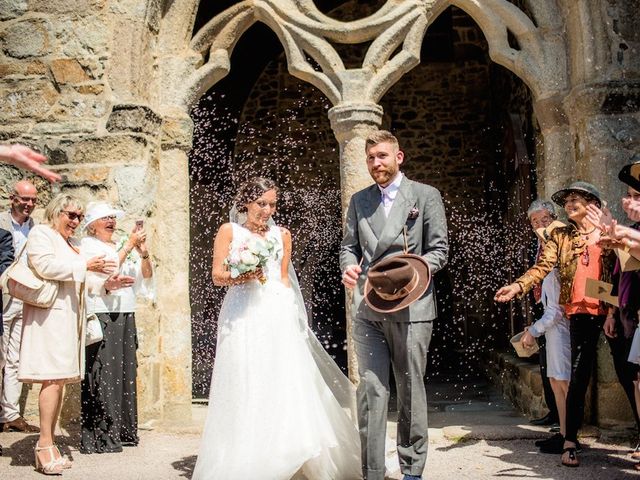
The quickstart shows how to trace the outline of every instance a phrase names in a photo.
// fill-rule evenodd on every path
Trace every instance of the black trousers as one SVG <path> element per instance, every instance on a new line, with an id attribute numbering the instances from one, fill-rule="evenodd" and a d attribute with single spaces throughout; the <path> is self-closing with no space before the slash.
<path id="1" fill-rule="evenodd" d="M 606 317 L 584 314 L 569 315 L 571 350 L 571 357 L 572 367 L 567 399 L 566 441 L 577 442 L 577 434 L 582 424 L 585 407 L 585 395 L 593 372 L 596 355 L 597 343 Z"/>
<path id="2" fill-rule="evenodd" d="M 137 340 L 135 317 L 133 313 L 102 313 L 97 315 L 103 328 L 104 337 L 102 341 L 86 347 L 85 376 L 81 386 L 81 415 L 82 427 L 80 452 L 87 453 L 121 452 L 123 443 L 130 445 L 138 445 L 137 422 L 137 360 L 136 356 Z"/>
<path id="3" fill-rule="evenodd" d="M 546 340 L 544 335 L 542 335 L 537 339 L 539 347 L 539 362 L 542 382 L 545 402 L 549 410 L 549 416 L 557 422 L 559 421 L 559 417 L 555 397 L 547 372 Z"/>
<path id="4" fill-rule="evenodd" d="M 623 388 L 630 404 L 635 420 L 638 433 L 640 433 L 640 419 L 636 408 L 635 397 L 635 387 L 633 382 L 638 379 L 638 374 L 640 366 L 627 360 L 631 347 L 633 337 L 625 338 L 624 334 L 624 330 L 619 318 L 617 316 L 615 326 L 616 338 L 611 338 L 607 337 L 615 369 L 619 382 Z"/>

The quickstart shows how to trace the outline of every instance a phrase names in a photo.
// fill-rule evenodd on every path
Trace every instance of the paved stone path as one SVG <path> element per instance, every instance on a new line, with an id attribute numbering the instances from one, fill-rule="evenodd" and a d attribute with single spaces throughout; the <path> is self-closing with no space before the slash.
<path id="1" fill-rule="evenodd" d="M 620 480 L 640 477 L 633 469 L 633 462 L 628 456 L 629 445 L 619 437 L 614 442 L 610 432 L 598 440 L 594 437 L 583 438 L 587 446 L 580 458 L 582 465 L 577 470 L 560 466 L 559 455 L 542 455 L 533 445 L 534 439 L 547 437 L 548 433 L 544 429 L 529 426 L 526 419 L 518 414 L 487 385 L 480 382 L 475 385 L 467 385 L 463 394 L 455 393 L 459 386 L 453 385 L 431 387 L 430 450 L 425 479 L 438 480 L 518 478 L 586 480 L 593 479 Z M 69 434 L 60 439 L 63 452 L 71 456 L 75 462 L 73 469 L 64 472 L 64 479 L 119 480 L 143 480 L 190 479 L 199 445 L 199 429 L 203 422 L 206 407 L 194 404 L 194 421 L 191 427 L 176 429 L 167 426 L 141 431 L 141 445 L 134 448 L 127 448 L 121 454 L 82 455 L 77 451 L 78 439 L 77 434 Z M 0 480 L 24 480 L 45 478 L 34 470 L 32 449 L 37 436 L 14 433 L 0 433 L 0 443 L 4 448 L 4 454 L 0 459 Z M 395 430 L 390 422 L 391 434 Z"/>

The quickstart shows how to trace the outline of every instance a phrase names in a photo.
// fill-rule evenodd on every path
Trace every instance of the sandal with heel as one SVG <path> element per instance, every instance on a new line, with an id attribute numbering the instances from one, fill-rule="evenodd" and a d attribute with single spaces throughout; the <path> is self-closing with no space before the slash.
<path id="1" fill-rule="evenodd" d="M 64 469 L 68 469 L 72 468 L 73 464 L 73 463 L 69 458 L 67 455 L 62 455 L 57 445 L 54 444 L 54 446 L 59 455 L 58 462 L 61 466 Z"/>
<path id="2" fill-rule="evenodd" d="M 40 447 L 36 441 L 34 449 L 35 462 L 36 470 L 46 475 L 61 475 L 63 468 L 60 463 L 59 459 L 55 458 L 54 453 L 55 444 L 47 447 Z M 42 451 L 48 451 L 49 455 L 50 461 L 46 463 L 42 463 L 39 458 L 38 453 Z"/>

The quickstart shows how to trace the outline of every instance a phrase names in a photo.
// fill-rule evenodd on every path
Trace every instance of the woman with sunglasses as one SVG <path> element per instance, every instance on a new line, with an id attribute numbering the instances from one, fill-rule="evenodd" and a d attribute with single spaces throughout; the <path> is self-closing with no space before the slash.
<path id="1" fill-rule="evenodd" d="M 83 296 L 87 271 L 111 274 L 117 265 L 100 255 L 87 259 L 80 255 L 79 244 L 73 237 L 76 229 L 83 219 L 83 206 L 79 200 L 69 194 L 60 194 L 49 203 L 45 211 L 45 224 L 35 226 L 31 231 L 26 244 L 27 261 L 30 268 L 41 278 L 58 282 L 58 293 L 51 308 L 39 308 L 25 303 L 23 313 L 23 329 L 20 350 L 18 377 L 20 382 L 41 384 L 39 399 L 40 434 L 34 449 L 36 469 L 47 475 L 60 474 L 62 470 L 71 466 L 71 462 L 61 455 L 55 443 L 54 433 L 60 410 L 64 384 L 81 382 L 84 364 L 84 326 L 85 320 Z M 90 286 L 94 291 L 103 288 L 115 289 L 122 286 L 122 280 L 116 276 Z"/>
<path id="2" fill-rule="evenodd" d="M 135 279 L 132 285 L 114 292 L 95 294 L 87 293 L 87 312 L 96 314 L 102 327 L 103 339 L 86 347 L 86 370 L 81 392 L 82 431 L 80 452 L 84 454 L 115 452 L 121 452 L 124 446 L 134 446 L 138 444 L 137 408 L 137 353 L 138 341 L 135 314 L 137 296 L 149 298 L 153 296 L 152 279 L 152 264 L 146 242 L 146 233 L 138 222 L 128 237 L 117 243 L 113 239 L 118 219 L 123 217 L 125 212 L 114 208 L 109 204 L 100 202 L 88 204 L 85 225 L 87 236 L 81 240 L 81 252 L 87 257 L 102 255 L 116 263 L 120 272 Z M 89 277 L 101 277 L 100 273 L 91 273 Z"/>
<path id="3" fill-rule="evenodd" d="M 586 295 L 587 279 L 609 281 L 615 256 L 611 250 L 604 249 L 599 246 L 600 232 L 587 218 L 587 206 L 591 204 L 601 208 L 602 202 L 598 190 L 590 183 L 578 181 L 554 194 L 552 200 L 564 208 L 569 220 L 569 226 L 554 229 L 550 234 L 541 256 L 537 263 L 513 283 L 498 290 L 494 299 L 499 302 L 508 302 L 517 295 L 522 296 L 543 280 L 557 266 L 559 271 L 561 287 L 559 302 L 569 319 L 572 367 L 566 406 L 566 433 L 563 447 L 562 464 L 571 467 L 580 466 L 575 450 L 578 446 L 577 435 L 584 415 L 585 397 L 596 355 L 597 342 L 605 319 L 606 309 L 604 303 Z"/>

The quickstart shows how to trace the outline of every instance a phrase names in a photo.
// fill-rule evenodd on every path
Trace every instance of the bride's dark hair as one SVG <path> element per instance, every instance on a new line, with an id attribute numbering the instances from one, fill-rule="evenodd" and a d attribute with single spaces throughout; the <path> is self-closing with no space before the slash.
<path id="1" fill-rule="evenodd" d="M 269 190 L 275 190 L 277 194 L 279 190 L 275 182 L 269 179 L 261 177 L 253 177 L 240 186 L 234 199 L 234 203 L 238 212 L 242 213 L 246 212 L 246 205 L 256 200 Z"/>

